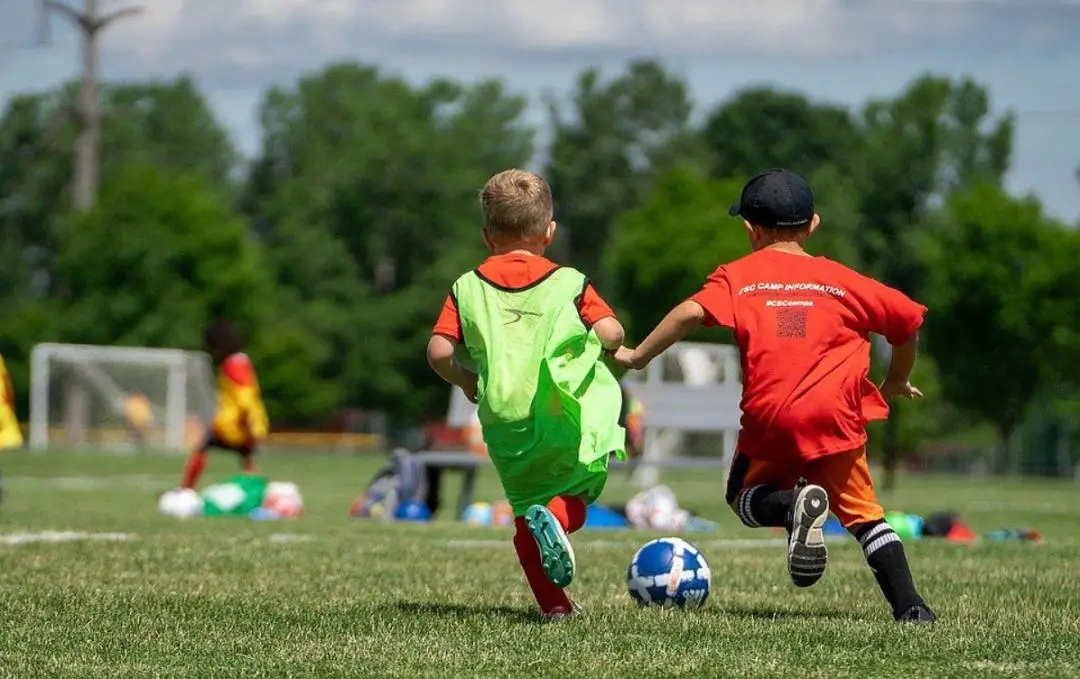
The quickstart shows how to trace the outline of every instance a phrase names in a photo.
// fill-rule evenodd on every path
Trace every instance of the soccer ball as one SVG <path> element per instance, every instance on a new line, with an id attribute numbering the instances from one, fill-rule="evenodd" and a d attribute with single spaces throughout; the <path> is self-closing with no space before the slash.
<path id="1" fill-rule="evenodd" d="M 202 497 L 195 491 L 191 489 L 176 489 L 165 492 L 158 500 L 158 510 L 160 514 L 174 518 L 190 518 L 202 515 L 204 504 Z"/>
<path id="2" fill-rule="evenodd" d="M 475 502 L 466 508 L 463 514 L 462 519 L 466 524 L 473 527 L 486 526 L 491 526 L 494 518 L 494 513 L 492 505 L 486 502 Z"/>
<path id="3" fill-rule="evenodd" d="M 297 518 L 303 513 L 303 504 L 301 495 L 298 488 L 295 484 L 286 482 L 271 482 L 267 485 L 262 504 L 262 508 L 271 512 L 279 518 Z"/>
<path id="4" fill-rule="evenodd" d="M 707 599 L 711 585 L 711 572 L 703 555 L 693 546 L 679 538 L 669 537 L 654 540 L 643 545 L 634 556 L 628 570 L 627 578 L 629 594 L 638 604 L 644 606 L 651 605 L 667 607 L 694 608 L 702 605 Z"/>
<path id="5" fill-rule="evenodd" d="M 395 511 L 395 519 L 399 521 L 425 522 L 430 520 L 431 514 L 428 507 L 424 502 L 415 500 L 410 500 L 398 504 Z"/>

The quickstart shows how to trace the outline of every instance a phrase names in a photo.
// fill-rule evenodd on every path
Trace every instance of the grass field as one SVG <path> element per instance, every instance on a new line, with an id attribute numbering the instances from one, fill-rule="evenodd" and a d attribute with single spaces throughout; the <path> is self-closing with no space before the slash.
<path id="1" fill-rule="evenodd" d="M 155 515 L 155 496 L 175 483 L 181 462 L 178 458 L 18 453 L 0 455 L 7 496 L 0 510 L 0 677 L 933 677 L 1080 677 L 1080 486 L 1062 482 L 984 482 L 947 478 L 905 478 L 887 506 L 912 512 L 956 509 L 976 531 L 1027 525 L 1045 533 L 1047 543 L 967 546 L 921 541 L 907 545 L 918 584 L 941 618 L 935 627 L 900 627 L 892 621 L 858 549 L 851 540 L 832 540 L 830 569 L 818 587 L 797 591 L 788 584 L 782 551 L 770 533 L 739 528 L 722 503 L 722 480 L 699 472 L 668 477 L 684 504 L 723 524 L 717 534 L 691 536 L 713 567 L 713 595 L 701 611 L 637 610 L 625 592 L 625 566 L 636 548 L 652 535 L 597 531 L 576 536 L 580 572 L 572 593 L 586 608 L 586 616 L 557 624 L 539 624 L 504 530 L 470 528 L 447 521 L 424 525 L 366 523 L 347 519 L 347 509 L 379 461 L 332 456 L 268 455 L 262 463 L 273 478 L 298 482 L 305 495 L 306 514 L 300 521 L 260 523 L 242 519 L 169 520 Z M 65 542 L 28 542 L 24 534 L 70 530 L 112 538 Z M 236 471 L 232 458 L 212 458 L 209 480 L 220 480 Z M 634 492 L 623 476 L 613 477 L 606 500 L 622 501 Z M 498 498 L 490 475 L 482 479 L 481 500 Z"/>

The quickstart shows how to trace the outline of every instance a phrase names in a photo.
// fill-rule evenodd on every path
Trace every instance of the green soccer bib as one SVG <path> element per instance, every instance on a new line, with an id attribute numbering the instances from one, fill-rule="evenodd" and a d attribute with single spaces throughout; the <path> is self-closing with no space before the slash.
<path id="1" fill-rule="evenodd" d="M 489 454 L 516 515 L 522 515 L 531 504 L 544 504 L 557 495 L 580 495 L 592 503 L 606 484 L 608 457 L 613 452 L 621 459 L 625 454 L 625 432 L 618 422 L 622 398 L 619 384 L 601 359 L 603 348 L 596 334 L 581 321 L 577 304 L 588 282 L 584 275 L 572 268 L 558 268 L 535 284 L 521 289 L 505 289 L 485 279 L 476 271 L 463 275 L 452 288 L 460 316 L 465 349 L 479 377 L 478 414 Z"/>

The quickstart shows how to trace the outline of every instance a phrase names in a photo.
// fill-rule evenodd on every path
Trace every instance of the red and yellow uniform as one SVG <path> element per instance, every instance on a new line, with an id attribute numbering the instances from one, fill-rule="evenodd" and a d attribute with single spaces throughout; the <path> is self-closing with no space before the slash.
<path id="1" fill-rule="evenodd" d="M 185 488 L 194 488 L 206 465 L 206 457 L 208 448 L 218 448 L 233 451 L 241 456 L 245 472 L 252 473 L 256 470 L 253 457 L 259 443 L 264 440 L 268 432 L 268 418 L 253 365 L 249 357 L 242 353 L 233 353 L 223 360 L 218 369 L 218 402 L 212 426 L 205 440 L 191 455 L 186 466 L 181 486 Z"/>
<path id="2" fill-rule="evenodd" d="M 742 417 L 736 458 L 729 476 L 728 498 L 734 498 L 741 489 L 764 483 L 789 488 L 801 477 L 826 489 L 833 512 L 845 527 L 880 520 L 884 515 L 875 495 L 865 456 L 866 422 L 887 418 L 888 404 L 868 377 L 870 365 L 870 333 L 883 335 L 894 347 L 910 340 L 921 326 L 927 309 L 898 291 L 826 258 L 800 256 L 766 248 L 717 269 L 693 298 L 706 311 L 706 325 L 731 327 L 740 349 L 743 376 Z"/>
<path id="3" fill-rule="evenodd" d="M 22 446 L 24 438 L 15 412 L 15 393 L 4 360 L 0 356 L 0 449 Z"/>
<path id="4" fill-rule="evenodd" d="M 268 419 L 253 364 L 246 354 L 239 353 L 231 355 L 224 360 L 218 369 L 218 404 L 212 427 L 212 445 L 229 448 L 243 448 L 255 446 L 266 437 L 268 430 Z"/>

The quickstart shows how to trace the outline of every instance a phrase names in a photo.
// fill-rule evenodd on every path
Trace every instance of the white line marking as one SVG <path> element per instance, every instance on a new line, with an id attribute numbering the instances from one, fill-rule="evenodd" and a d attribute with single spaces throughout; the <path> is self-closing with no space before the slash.
<path id="1" fill-rule="evenodd" d="M 282 543 L 304 542 L 309 541 L 313 538 L 309 535 L 285 533 L 271 534 L 268 538 L 269 542 Z"/>
<path id="2" fill-rule="evenodd" d="M 164 489 L 175 484 L 175 478 L 162 475 L 118 475 L 116 476 L 79 476 L 57 477 L 6 476 L 2 482 L 10 488 L 46 488 L 62 491 L 95 491 L 113 489 Z"/>
<path id="3" fill-rule="evenodd" d="M 33 533 L 20 533 L 4 535 L 0 535 L 0 544 L 9 545 L 15 545 L 33 543 L 52 543 L 71 542 L 84 540 L 117 542 L 135 539 L 136 535 L 121 533 L 99 533 L 95 534 L 82 532 L 66 531 L 62 532 L 54 531 L 45 531 Z"/>

